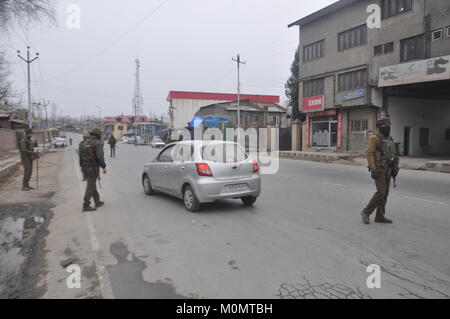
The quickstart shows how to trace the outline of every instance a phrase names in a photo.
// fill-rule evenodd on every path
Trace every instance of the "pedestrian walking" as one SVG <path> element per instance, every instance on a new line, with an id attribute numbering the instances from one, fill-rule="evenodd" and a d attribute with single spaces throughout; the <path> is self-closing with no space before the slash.
<path id="1" fill-rule="evenodd" d="M 110 156 L 111 158 L 115 158 L 115 150 L 117 141 L 113 135 L 112 134 L 108 141 L 108 143 L 110 146 Z"/>
<path id="2" fill-rule="evenodd" d="M 369 169 L 371 176 L 375 183 L 377 190 L 366 207 L 361 213 L 363 223 L 370 224 L 370 215 L 376 210 L 375 223 L 392 223 L 392 220 L 385 218 L 386 206 L 390 188 L 390 180 L 397 177 L 399 170 L 399 159 L 395 151 L 395 145 L 393 139 L 390 135 L 391 129 L 391 122 L 389 118 L 382 118 L 377 123 L 377 133 L 369 136 L 368 143 L 367 157 Z"/>
<path id="3" fill-rule="evenodd" d="M 39 153 L 34 152 L 34 142 L 32 141 L 33 131 L 32 129 L 26 129 L 25 134 L 26 132 L 26 137 L 20 140 L 19 144 L 22 164 L 24 168 L 24 173 L 22 187 L 22 191 L 29 191 L 35 189 L 29 185 L 30 180 L 32 175 L 33 167 L 33 161 L 39 157 Z"/>
<path id="4" fill-rule="evenodd" d="M 73 142 L 72 138 L 69 138 L 69 142 L 70 146 L 72 146 L 72 142 Z"/>
<path id="5" fill-rule="evenodd" d="M 97 186 L 96 185 L 100 175 L 100 168 L 102 168 L 105 175 L 107 173 L 105 160 L 104 158 L 103 143 L 101 139 L 102 133 L 101 129 L 96 128 L 90 133 L 90 137 L 79 145 L 80 163 L 81 168 L 86 177 L 87 183 L 85 194 L 83 200 L 82 212 L 94 211 L 98 208 L 104 205 L 104 202 L 100 200 L 100 196 L 97 190 Z M 95 207 L 91 207 L 91 199 L 94 200 Z"/>

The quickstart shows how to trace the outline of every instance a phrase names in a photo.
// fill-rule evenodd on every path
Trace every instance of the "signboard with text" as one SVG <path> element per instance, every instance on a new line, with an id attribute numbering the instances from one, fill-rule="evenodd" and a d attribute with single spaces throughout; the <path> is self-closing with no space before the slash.
<path id="1" fill-rule="evenodd" d="M 379 73 L 378 87 L 383 87 L 408 84 L 434 81 L 450 79 L 450 55 L 431 59 L 410 62 L 402 64 L 385 67 L 380 68 Z"/>
<path id="2" fill-rule="evenodd" d="M 356 99 L 360 98 L 365 97 L 366 93 L 366 89 L 357 89 L 359 90 L 355 90 L 341 93 L 341 101 L 347 101 Z"/>
<path id="3" fill-rule="evenodd" d="M 317 96 L 304 98 L 303 101 L 303 112 L 315 112 L 324 110 L 325 105 L 324 101 L 325 99 L 323 95 L 321 96 Z"/>

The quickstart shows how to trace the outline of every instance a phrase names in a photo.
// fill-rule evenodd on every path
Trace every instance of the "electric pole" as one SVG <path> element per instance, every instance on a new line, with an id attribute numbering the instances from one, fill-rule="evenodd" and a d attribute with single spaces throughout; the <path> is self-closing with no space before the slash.
<path id="1" fill-rule="evenodd" d="M 99 125 L 101 125 L 101 107 L 100 106 L 96 106 L 98 109 L 99 114 L 98 112 L 99 115 Z"/>
<path id="2" fill-rule="evenodd" d="M 246 62 L 242 62 L 240 58 L 240 55 L 238 54 L 236 59 L 234 58 L 231 59 L 236 62 L 237 62 L 237 90 L 238 94 L 237 105 L 237 127 L 239 130 L 240 126 L 240 64 L 246 64 Z"/>
<path id="3" fill-rule="evenodd" d="M 30 46 L 28 46 L 27 49 L 27 59 L 23 58 L 20 54 L 20 50 L 17 51 L 18 55 L 18 57 L 27 63 L 28 77 L 28 118 L 29 126 L 30 130 L 32 128 L 31 99 L 31 85 L 30 70 L 30 66 L 32 62 L 39 58 L 39 53 L 36 53 L 36 57 L 31 60 L 30 59 Z"/>

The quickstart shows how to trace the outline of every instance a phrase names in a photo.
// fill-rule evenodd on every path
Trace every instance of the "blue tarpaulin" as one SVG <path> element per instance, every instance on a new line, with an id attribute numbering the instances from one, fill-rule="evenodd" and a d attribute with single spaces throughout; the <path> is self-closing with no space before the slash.
<path id="1" fill-rule="evenodd" d="M 209 128 L 220 128 L 220 124 L 222 123 L 226 123 L 230 122 L 230 117 L 226 116 L 195 116 L 190 123 L 190 126 L 194 128 L 206 127 Z"/>

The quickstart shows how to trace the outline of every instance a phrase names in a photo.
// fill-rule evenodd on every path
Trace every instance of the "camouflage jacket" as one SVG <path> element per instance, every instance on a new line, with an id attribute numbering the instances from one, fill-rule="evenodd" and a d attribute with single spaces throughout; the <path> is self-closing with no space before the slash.
<path id="1" fill-rule="evenodd" d="M 34 144 L 32 140 L 27 138 L 23 138 L 25 139 L 21 139 L 19 143 L 19 147 L 22 159 L 29 159 L 33 160 L 34 159 L 36 154 L 34 151 Z"/>
<path id="2" fill-rule="evenodd" d="M 79 156 L 80 166 L 83 168 L 96 168 L 100 167 L 104 169 L 106 168 L 106 165 L 104 157 L 103 144 L 101 141 L 94 138 L 92 138 L 85 141 L 80 142 L 79 147 Z"/>
<path id="3" fill-rule="evenodd" d="M 398 157 L 395 152 L 395 145 L 393 140 L 391 136 L 387 137 L 382 136 L 382 135 L 378 133 L 369 136 L 368 141 L 367 160 L 369 169 L 375 171 L 385 171 L 388 169 L 387 164 L 390 161 L 394 161 L 398 166 Z"/>

